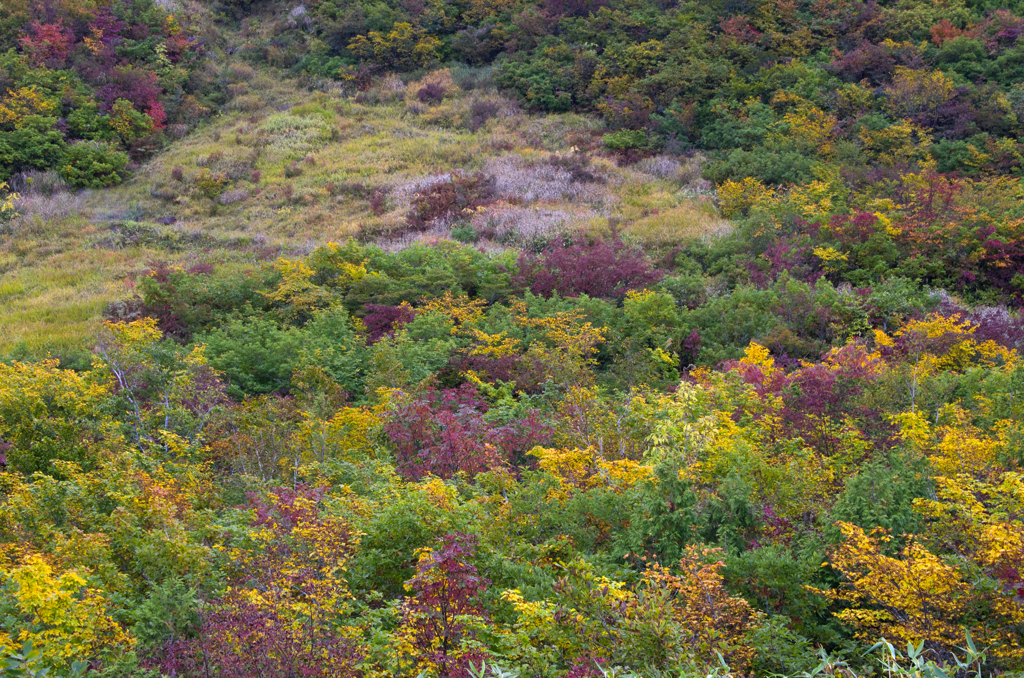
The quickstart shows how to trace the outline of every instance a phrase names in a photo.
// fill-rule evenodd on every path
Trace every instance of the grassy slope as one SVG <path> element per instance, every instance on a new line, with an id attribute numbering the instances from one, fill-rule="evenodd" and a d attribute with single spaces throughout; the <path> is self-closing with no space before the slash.
<path id="1" fill-rule="evenodd" d="M 417 239 L 449 238 L 449 226 L 411 234 L 403 223 L 415 191 L 450 170 L 483 171 L 495 177 L 500 194 L 515 197 L 471 218 L 478 229 L 489 225 L 503 234 L 500 242 L 480 242 L 483 247 L 523 246 L 567 230 L 606 234 L 610 225 L 622 229 L 623 236 L 658 250 L 684 238 L 712 236 L 728 228 L 709 201 L 698 196 L 704 188 L 695 161 L 660 158 L 624 169 L 594 152 L 589 170 L 598 181 L 576 182 L 550 162 L 551 155 L 580 153 L 600 146 L 600 122 L 579 115 L 528 116 L 488 88 L 457 89 L 438 106 L 424 106 L 414 97 L 421 84 L 387 79 L 358 101 L 342 90 L 309 92 L 283 77 L 238 66 L 223 69 L 235 81 L 236 96 L 224 111 L 141 166 L 125 184 L 108 190 L 48 195 L 26 191 L 20 205 L 22 216 L 6 226 L 0 245 L 0 354 L 20 346 L 36 356 L 49 350 L 59 354 L 88 346 L 107 303 L 130 295 L 134 284 L 157 260 L 183 266 L 212 262 L 226 268 L 251 266 L 260 261 L 308 253 L 320 243 L 354 237 L 396 248 Z M 469 107 L 478 99 L 493 102 L 496 116 L 474 132 L 468 129 Z M 204 189 L 203 177 L 233 178 L 227 185 Z M 376 215 L 370 208 L 374 190 L 386 196 Z"/>

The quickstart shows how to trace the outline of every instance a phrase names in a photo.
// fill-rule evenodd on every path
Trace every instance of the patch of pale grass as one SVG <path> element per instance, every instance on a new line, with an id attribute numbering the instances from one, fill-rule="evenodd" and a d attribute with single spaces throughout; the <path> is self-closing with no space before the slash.
<path id="1" fill-rule="evenodd" d="M 40 194 L 23 194 L 15 203 L 15 209 L 26 219 L 40 219 L 46 221 L 61 219 L 80 213 L 85 205 L 86 199 L 83 194 L 61 191 L 50 195 Z"/>
<path id="2" fill-rule="evenodd" d="M 681 169 L 682 165 L 677 158 L 670 156 L 661 155 L 648 158 L 646 158 L 634 165 L 634 169 L 663 179 L 676 180 Z"/>
<path id="3" fill-rule="evenodd" d="M 453 173 L 441 173 L 417 178 L 399 183 L 393 187 L 389 194 L 389 199 L 393 209 L 400 210 L 406 210 L 410 208 L 414 196 L 432 185 L 450 180 Z"/>
<path id="4" fill-rule="evenodd" d="M 713 193 L 714 185 L 709 181 L 701 178 L 701 168 L 706 159 L 698 154 L 688 158 L 660 155 L 645 159 L 633 166 L 632 170 L 675 183 L 683 187 L 685 192 L 692 195 L 701 195 Z"/>
<path id="5" fill-rule="evenodd" d="M 517 146 L 523 146 L 555 152 L 568 152 L 576 145 L 578 136 L 601 131 L 604 127 L 603 123 L 596 117 L 571 113 L 537 116 L 512 116 L 503 124 L 508 129 L 515 132 L 518 139 Z"/>
<path id="6" fill-rule="evenodd" d="M 687 201 L 677 206 L 642 218 L 627 224 L 622 231 L 631 238 L 644 244 L 659 247 L 669 246 L 689 241 L 717 238 L 728 234 L 733 228 L 731 222 L 720 217 L 710 203 L 703 201 Z"/>
<path id="7" fill-rule="evenodd" d="M 219 196 L 216 201 L 220 204 L 226 206 L 241 202 L 248 199 L 250 194 L 249 190 L 244 188 L 240 188 L 227 191 Z"/>
<path id="8" fill-rule="evenodd" d="M 605 188 L 598 184 L 574 181 L 571 172 L 561 167 L 549 164 L 542 159 L 529 160 L 515 153 L 508 153 L 488 161 L 484 166 L 484 172 L 494 176 L 496 189 L 500 195 L 518 198 L 526 202 L 551 201 L 567 200 L 572 201 L 595 202 L 601 199 L 605 193 Z"/>
<path id="9" fill-rule="evenodd" d="M 591 208 L 582 205 L 548 206 L 537 205 L 525 206 L 500 203 L 472 216 L 471 223 L 478 233 L 494 233 L 491 239 L 505 245 L 532 246 L 538 243 L 547 242 L 566 233 L 580 230 L 597 215 Z"/>

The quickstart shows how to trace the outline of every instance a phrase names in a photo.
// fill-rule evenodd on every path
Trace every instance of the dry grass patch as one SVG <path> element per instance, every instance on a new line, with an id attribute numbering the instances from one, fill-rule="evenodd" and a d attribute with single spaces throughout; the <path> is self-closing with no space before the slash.
<path id="1" fill-rule="evenodd" d="M 675 207 L 641 218 L 624 226 L 623 233 L 632 239 L 649 246 L 658 247 L 670 246 L 687 241 L 721 237 L 732 231 L 731 222 L 720 217 L 712 204 L 706 201 L 687 201 Z"/>

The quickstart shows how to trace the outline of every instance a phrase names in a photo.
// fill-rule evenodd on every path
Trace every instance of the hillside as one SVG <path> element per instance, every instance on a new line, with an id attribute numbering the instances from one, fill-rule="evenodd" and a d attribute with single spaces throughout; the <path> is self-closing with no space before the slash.
<path id="1" fill-rule="evenodd" d="M 882 2 L 587 0 L 261 0 L 8 0 L 0 17 L 0 608 L 0 670 L 5 676 L 137 678 L 591 678 L 1015 676 L 1024 670 L 1024 183 L 1024 6 L 959 0 Z"/>
<path id="2" fill-rule="evenodd" d="M 654 158 L 638 166 L 617 168 L 612 157 L 591 159 L 577 144 L 593 145 L 599 121 L 573 114 L 530 116 L 491 89 L 452 93 L 443 105 L 416 115 L 418 82 L 405 86 L 396 78 L 381 85 L 380 102 L 356 103 L 344 92 L 312 92 L 239 67 L 238 80 L 261 95 L 239 95 L 223 113 L 141 165 L 120 187 L 74 194 L 52 177 L 35 175 L 36 183 L 20 189 L 19 218 L 7 226 L 5 275 L 2 279 L 4 338 L 0 351 L 27 350 L 32 354 L 79 349 L 94 336 L 107 303 L 132 295 L 132 288 L 157 262 L 188 267 L 210 263 L 226 271 L 311 252 L 317 245 L 354 238 L 392 248 L 414 241 L 431 241 L 451 236 L 450 224 L 413 230 L 405 223 L 414 192 L 455 172 L 493 176 L 500 204 L 474 221 L 478 229 L 493 221 L 495 233 L 479 244 L 492 249 L 541 243 L 561 233 L 609 234 L 609 220 L 623 223 L 623 233 L 653 247 L 667 247 L 683 236 L 698 239 L 730 229 L 706 197 L 709 184 L 700 180 L 697 159 Z M 468 129 L 471 111 L 482 104 L 491 112 L 475 131 Z M 440 125 L 437 118 L 467 118 L 465 125 Z M 581 181 L 573 178 L 575 166 L 587 174 Z"/>

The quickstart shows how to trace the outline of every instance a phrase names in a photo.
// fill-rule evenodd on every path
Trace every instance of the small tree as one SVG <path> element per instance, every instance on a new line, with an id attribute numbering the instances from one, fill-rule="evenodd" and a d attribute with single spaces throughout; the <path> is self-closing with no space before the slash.
<path id="1" fill-rule="evenodd" d="M 491 581 L 479 575 L 476 567 L 468 561 L 475 555 L 476 538 L 470 535 L 456 533 L 442 537 L 440 546 L 437 550 L 426 548 L 420 551 L 416 575 L 406 583 L 406 589 L 415 594 L 404 603 L 405 620 L 404 631 L 418 654 L 419 664 L 434 667 L 439 675 L 452 678 L 469 677 L 468 668 L 484 659 L 481 651 L 469 642 L 473 636 L 472 626 L 486 617 L 479 598 L 487 589 Z"/>

